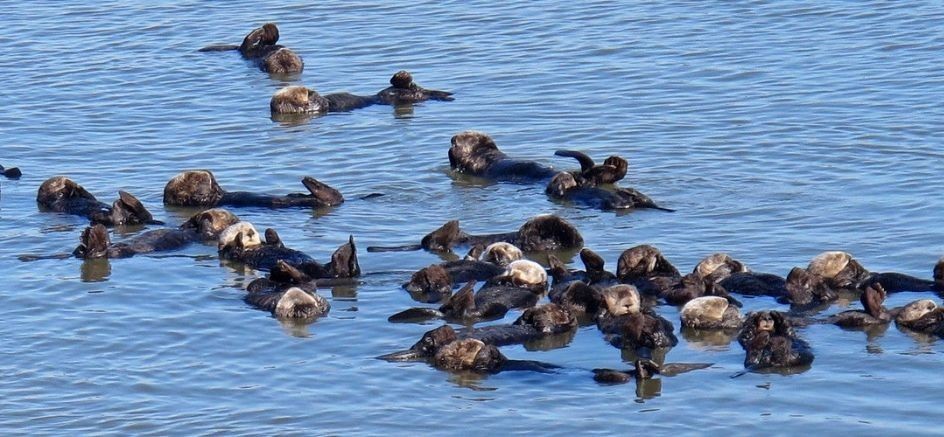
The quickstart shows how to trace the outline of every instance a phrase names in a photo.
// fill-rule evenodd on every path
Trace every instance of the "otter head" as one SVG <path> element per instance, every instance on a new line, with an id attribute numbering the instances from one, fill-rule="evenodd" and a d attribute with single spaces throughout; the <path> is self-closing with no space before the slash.
<path id="1" fill-rule="evenodd" d="M 568 190 L 575 188 L 579 185 L 572 174 L 568 172 L 558 172 L 551 180 L 544 191 L 550 196 L 556 198 L 563 198 Z"/>
<path id="2" fill-rule="evenodd" d="M 561 218 L 554 215 L 547 214 L 537 216 L 529 220 L 520 227 L 517 233 L 516 245 L 526 252 L 553 250 L 577 249 L 582 247 L 584 240 L 575 227 Z"/>
<path id="3" fill-rule="evenodd" d="M 552 303 L 538 306 L 527 309 L 512 325 L 519 325 L 530 326 L 545 334 L 553 334 L 565 332 L 577 327 L 578 322 L 574 314 L 562 306 Z"/>
<path id="4" fill-rule="evenodd" d="M 287 74 L 302 73 L 304 66 L 304 62 L 300 56 L 290 49 L 282 47 L 265 57 L 262 63 L 262 69 L 267 72 L 274 74 Z"/>
<path id="5" fill-rule="evenodd" d="M 348 242 L 342 245 L 332 254 L 331 259 L 328 265 L 328 270 L 334 277 L 341 278 L 350 278 L 360 276 L 360 271 L 355 243 L 351 234 Z"/>
<path id="6" fill-rule="evenodd" d="M 805 269 L 794 267 L 789 273 L 785 281 L 786 297 L 790 304 L 804 305 L 816 302 L 824 302 L 836 299 L 837 295 L 835 291 L 830 288 L 823 277 L 811 273 Z"/>
<path id="7" fill-rule="evenodd" d="M 322 113 L 327 112 L 328 108 L 326 100 L 314 90 L 301 86 L 287 86 L 275 92 L 270 100 L 270 109 L 272 114 Z"/>
<path id="8" fill-rule="evenodd" d="M 452 280 L 445 268 L 437 264 L 434 264 L 419 270 L 413 274 L 408 282 L 403 284 L 403 288 L 410 292 L 419 293 L 433 293 L 441 295 L 448 295 L 452 290 Z"/>
<path id="9" fill-rule="evenodd" d="M 436 367 L 444 370 L 457 371 L 495 372 L 499 370 L 506 360 L 495 346 L 486 344 L 480 340 L 468 338 L 451 342 L 440 348 L 433 357 L 433 363 Z"/>
<path id="10" fill-rule="evenodd" d="M 642 311 L 640 296 L 635 286 L 624 284 L 620 284 L 605 288 L 602 292 L 605 307 L 608 313 L 615 316 L 620 316 L 626 314 L 636 314 Z"/>
<path id="11" fill-rule="evenodd" d="M 944 257 L 942 257 L 936 264 L 933 270 L 933 278 L 937 286 L 940 291 L 944 291 Z"/>
<path id="12" fill-rule="evenodd" d="M 377 357 L 388 361 L 402 361 L 419 360 L 433 357 L 437 351 L 447 344 L 455 341 L 458 337 L 452 326 L 444 325 L 427 332 L 410 349 Z"/>
<path id="13" fill-rule="evenodd" d="M 291 287 L 282 294 L 273 310 L 273 315 L 278 318 L 283 319 L 313 319 L 325 313 L 328 309 L 328 305 L 327 301 L 319 296 L 313 295 L 297 287 Z"/>
<path id="14" fill-rule="evenodd" d="M 255 51 L 263 47 L 273 45 L 277 43 L 280 37 L 278 27 L 273 23 L 266 23 L 261 27 L 253 30 L 245 37 L 239 49 L 244 56 L 252 57 L 257 54 Z"/>
<path id="15" fill-rule="evenodd" d="M 612 179 L 612 182 L 616 182 L 624 178 L 628 170 L 628 161 L 622 157 L 613 155 L 605 159 L 603 165 L 612 167 L 613 169 L 609 175 Z"/>
<path id="16" fill-rule="evenodd" d="M 239 218 L 235 215 L 227 210 L 220 208 L 213 208 L 193 215 L 179 227 L 182 229 L 191 230 L 197 232 L 204 240 L 212 240 L 217 238 L 223 230 L 236 223 L 239 222 Z"/>
<path id="17" fill-rule="evenodd" d="M 497 242 L 489 245 L 485 248 L 479 260 L 501 266 L 508 266 L 511 262 L 519 260 L 524 258 L 523 252 L 515 246 L 506 242 Z"/>
<path id="18" fill-rule="evenodd" d="M 932 299 L 921 299 L 910 303 L 901 308 L 896 317 L 897 322 L 906 324 L 917 321 L 938 308 L 936 304 Z"/>
<path id="19" fill-rule="evenodd" d="M 542 294 L 547 285 L 547 273 L 543 267 L 539 264 L 529 260 L 522 259 L 511 262 L 507 265 L 505 271 L 493 279 L 497 281 L 506 281 L 517 287 L 525 288 Z"/>
<path id="20" fill-rule="evenodd" d="M 762 311 L 755 314 L 755 316 L 749 321 L 756 332 L 774 332 L 776 327 L 776 323 L 773 317 L 773 312 L 767 311 Z"/>
<path id="21" fill-rule="evenodd" d="M 55 176 L 44 181 L 39 188 L 37 194 L 37 202 L 44 206 L 49 206 L 55 202 L 61 200 L 81 198 L 93 201 L 97 200 L 94 196 L 82 187 L 67 177 L 61 176 Z"/>
<path id="22" fill-rule="evenodd" d="M 404 70 L 400 70 L 392 76 L 390 80 L 390 84 L 395 88 L 402 89 L 410 89 L 416 86 L 413 82 L 413 78 L 410 72 Z"/>
<path id="23" fill-rule="evenodd" d="M 474 174 L 479 174 L 485 171 L 495 160 L 500 159 L 502 154 L 493 139 L 486 134 L 474 131 L 466 131 L 454 135 L 451 139 L 451 146 L 448 152 L 450 165 L 453 169 Z"/>
<path id="24" fill-rule="evenodd" d="M 424 249 L 432 251 L 441 251 L 445 252 L 450 251 L 452 247 L 460 237 L 461 233 L 458 220 L 451 220 L 439 228 L 424 236 L 421 241 L 421 245 Z"/>
<path id="25" fill-rule="evenodd" d="M 79 258 L 85 259 L 102 258 L 107 256 L 107 250 L 110 244 L 107 229 L 101 224 L 95 224 L 84 229 L 80 237 L 80 245 L 73 251 L 73 255 Z"/>
<path id="26" fill-rule="evenodd" d="M 344 202 L 343 195 L 336 189 L 309 176 L 303 178 L 302 183 L 313 197 L 320 201 L 321 206 L 335 206 Z"/>
<path id="27" fill-rule="evenodd" d="M 823 277 L 828 284 L 834 288 L 855 288 L 869 277 L 868 271 L 855 260 L 852 255 L 846 252 L 836 251 L 829 251 L 818 255 L 812 259 L 807 269 L 810 273 Z"/>
<path id="28" fill-rule="evenodd" d="M 679 277 L 680 273 L 661 253 L 657 248 L 649 245 L 639 245 L 626 250 L 620 255 L 617 266 L 617 277 L 622 281 L 640 278 L 647 278 L 656 276 Z"/>
<path id="29" fill-rule="evenodd" d="M 224 192 L 211 172 L 206 170 L 184 171 L 175 176 L 165 185 L 163 199 L 165 205 L 184 206 L 196 206 L 213 207 L 222 199 Z"/>
<path id="30" fill-rule="evenodd" d="M 218 250 L 221 252 L 232 251 L 236 252 L 260 246 L 263 244 L 261 237 L 252 224 L 248 222 L 239 222 L 228 227 L 219 235 Z"/>
<path id="31" fill-rule="evenodd" d="M 723 253 L 717 253 L 709 256 L 700 261 L 696 266 L 693 273 L 703 278 L 711 277 L 716 281 L 720 281 L 734 273 L 749 272 L 749 269 L 742 263 L 734 259 L 727 254 Z"/>
<path id="32" fill-rule="evenodd" d="M 715 296 L 702 296 L 691 300 L 684 305 L 680 312 L 680 317 L 683 325 L 691 327 L 697 327 L 706 322 L 721 322 L 729 306 L 728 300 L 723 297 Z"/>

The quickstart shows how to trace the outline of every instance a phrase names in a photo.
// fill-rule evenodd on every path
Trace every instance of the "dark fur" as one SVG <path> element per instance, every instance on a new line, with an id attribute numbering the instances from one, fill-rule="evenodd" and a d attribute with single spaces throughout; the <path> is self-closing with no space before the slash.
<path id="1" fill-rule="evenodd" d="M 324 265 L 316 261 L 308 255 L 300 251 L 285 247 L 276 236 L 275 240 L 259 246 L 246 247 L 238 241 L 232 245 L 222 247 L 219 252 L 220 258 L 240 262 L 252 268 L 260 270 L 271 270 L 279 261 L 283 261 L 301 271 L 312 278 L 348 278 L 360 276 L 360 271 L 353 236 L 351 236 L 348 243 L 343 244 L 332 254 L 331 261 Z M 278 235 L 272 230 L 267 230 L 266 235 Z"/>
<path id="2" fill-rule="evenodd" d="M 761 311 L 749 314 L 738 337 L 738 342 L 746 352 L 744 367 L 753 370 L 767 368 L 778 368 L 799 366 L 811 364 L 814 358 L 812 351 L 807 343 L 796 335 L 789 321 L 782 313 L 775 311 Z M 760 329 L 761 323 L 772 323 L 772 329 L 768 330 Z"/>
<path id="3" fill-rule="evenodd" d="M 500 241 L 511 243 L 526 252 L 574 249 L 583 247 L 583 239 L 574 226 L 557 216 L 545 215 L 532 218 L 522 225 L 517 232 L 480 235 L 468 234 L 460 229 L 458 220 L 452 220 L 423 237 L 419 245 L 411 245 L 391 247 L 381 247 L 373 246 L 367 248 L 368 252 L 398 251 L 423 249 L 439 252 L 447 252 L 457 245 L 486 245 Z"/>
<path id="4" fill-rule="evenodd" d="M 200 52 L 208 52 L 238 50 L 244 58 L 253 61 L 261 70 L 277 74 L 299 73 L 303 71 L 304 63 L 300 56 L 284 46 L 277 44 L 280 36 L 277 26 L 273 23 L 266 23 L 261 27 L 253 30 L 247 35 L 239 46 L 227 45 L 213 45 L 202 48 Z"/>
<path id="5" fill-rule="evenodd" d="M 335 206 L 343 203 L 344 199 L 339 191 L 311 177 L 306 176 L 301 183 L 309 190 L 309 194 L 297 193 L 292 193 L 285 195 L 273 195 L 244 192 L 228 192 L 222 189 L 217 182 L 214 175 L 208 170 L 183 171 L 174 177 L 165 185 L 163 199 L 165 205 L 213 207 L 218 206 L 230 206 L 239 207 L 250 206 L 274 208 L 297 207 L 318 207 Z"/>
<path id="6" fill-rule="evenodd" d="M 46 180 L 39 188 L 37 194 L 37 201 L 41 210 L 66 213 L 86 217 L 93 223 L 108 226 L 148 224 L 164 224 L 154 219 L 151 214 L 136 197 L 124 191 L 119 191 L 119 198 L 110 206 L 97 200 L 94 196 L 81 186 L 66 177 L 57 176 Z"/>
<path id="7" fill-rule="evenodd" d="M 381 103 L 393 105 L 411 104 L 431 100 L 450 101 L 454 100 L 451 92 L 425 89 L 418 85 L 414 82 L 412 76 L 409 72 L 401 70 L 393 75 L 390 80 L 391 86 L 381 91 L 376 94 L 376 100 Z"/>
<path id="8" fill-rule="evenodd" d="M 448 154 L 451 168 L 457 172 L 495 180 L 528 181 L 549 180 L 554 174 L 554 169 L 532 161 L 517 160 L 509 158 L 506 154 L 499 150 L 495 142 L 487 134 L 471 131 L 466 131 L 453 136 Z"/>
<path id="9" fill-rule="evenodd" d="M 19 179 L 22 175 L 22 173 L 18 167 L 14 167 L 6 168 L 0 165 L 0 174 L 10 179 Z"/>

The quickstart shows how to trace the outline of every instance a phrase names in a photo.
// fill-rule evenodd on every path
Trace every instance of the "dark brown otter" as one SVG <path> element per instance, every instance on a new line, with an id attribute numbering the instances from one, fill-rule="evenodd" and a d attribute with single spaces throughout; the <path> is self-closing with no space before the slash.
<path id="1" fill-rule="evenodd" d="M 251 223 L 241 222 L 228 227 L 219 237 L 219 254 L 221 258 L 240 262 L 252 268 L 262 270 L 271 270 L 280 260 L 296 268 L 312 278 L 348 278 L 360 276 L 360 271 L 354 241 L 352 236 L 332 254 L 331 261 L 326 264 L 321 264 L 303 252 L 285 247 L 274 230 L 266 230 L 267 241 L 264 243 Z"/>
<path id="2" fill-rule="evenodd" d="M 643 308 L 637 289 L 631 285 L 621 284 L 602 290 L 606 309 L 598 316 L 597 325 L 601 332 L 612 336 L 611 343 L 618 347 L 636 350 L 641 355 L 647 355 L 652 349 L 673 347 L 679 342 L 673 332 L 674 328 L 671 322 L 653 312 L 650 308 Z"/>
<path id="3" fill-rule="evenodd" d="M 403 284 L 403 288 L 408 291 L 415 300 L 428 303 L 435 303 L 449 296 L 455 286 L 474 280 L 479 281 L 486 281 L 504 272 L 504 267 L 488 262 L 471 259 L 467 259 L 448 261 L 438 264 L 434 264 L 419 270 L 413 274 L 408 282 Z M 474 246 L 470 253 L 477 251 L 481 246 Z"/>
<path id="4" fill-rule="evenodd" d="M 547 195 L 554 199 L 568 201 L 591 208 L 607 211 L 649 208 L 670 212 L 675 210 L 658 206 L 653 200 L 644 194 L 632 188 L 617 188 L 613 190 L 609 190 L 590 185 L 582 185 L 570 172 L 559 172 L 551 180 L 546 187 L 545 191 Z"/>
<path id="5" fill-rule="evenodd" d="M 912 302 L 900 309 L 895 317 L 896 325 L 900 327 L 910 330 L 944 337 L 944 307 L 940 307 L 933 301 L 929 299 L 924 299 Z"/>
<path id="6" fill-rule="evenodd" d="M 714 363 L 669 363 L 660 365 L 651 359 L 639 359 L 634 361 L 634 368 L 630 370 L 620 371 L 612 369 L 593 369 L 594 376 L 594 380 L 599 383 L 606 384 L 622 384 L 634 379 L 638 381 L 649 379 L 656 375 L 671 377 L 679 374 L 710 367 Z"/>
<path id="7" fill-rule="evenodd" d="M 275 92 L 270 100 L 270 109 L 272 114 L 322 114 L 330 112 L 344 112 L 369 106 L 379 102 L 376 96 L 360 96 L 345 92 L 322 95 L 313 89 L 302 86 L 287 86 Z"/>
<path id="8" fill-rule="evenodd" d="M 616 276 L 619 281 L 636 286 L 640 293 L 653 296 L 660 296 L 662 291 L 681 279 L 681 275 L 677 268 L 662 255 L 660 250 L 650 245 L 639 245 L 623 251 L 618 260 Z"/>
<path id="9" fill-rule="evenodd" d="M 122 258 L 144 253 L 169 251 L 179 249 L 197 241 L 212 241 L 217 239 L 224 229 L 239 221 L 238 217 L 223 209 L 211 209 L 196 214 L 177 228 L 151 230 L 140 234 L 127 241 L 111 244 L 105 227 L 99 223 L 85 229 L 80 238 L 80 244 L 72 253 L 77 257 L 86 259 L 97 258 Z"/>
<path id="10" fill-rule="evenodd" d="M 526 252 L 575 249 L 583 247 L 583 239 L 574 226 L 561 218 L 553 215 L 540 215 L 529 220 L 520 227 L 517 232 L 480 235 L 468 234 L 460 229 L 458 220 L 449 221 L 439 228 L 423 237 L 419 245 L 408 245 L 387 247 L 377 246 L 371 246 L 367 248 L 368 252 L 407 251 L 423 249 L 438 252 L 447 252 L 457 245 L 480 245 L 484 246 L 501 241 L 511 243 Z"/>
<path id="11" fill-rule="evenodd" d="M 164 224 L 154 219 L 151 214 L 136 197 L 124 191 L 119 191 L 119 198 L 110 206 L 97 200 L 91 193 L 73 181 L 63 176 L 58 176 L 45 180 L 39 188 L 37 194 L 37 201 L 41 210 L 66 213 L 86 217 L 93 223 L 102 224 L 106 226 L 152 224 Z"/>
<path id="12" fill-rule="evenodd" d="M 828 318 L 827 322 L 846 328 L 859 328 L 874 325 L 889 323 L 898 312 L 899 308 L 892 311 L 886 310 L 883 304 L 887 294 L 885 289 L 881 284 L 877 283 L 868 287 L 860 296 L 860 301 L 864 310 L 855 310 L 843 311 Z"/>
<path id="13" fill-rule="evenodd" d="M 574 171 L 570 172 L 580 186 L 596 186 L 615 183 L 624 178 L 628 170 L 628 161 L 622 157 L 616 156 L 611 156 L 606 159 L 603 164 L 597 165 L 589 156 L 582 152 L 571 150 L 557 150 L 554 155 L 575 158 L 579 163 L 581 167 L 579 171 Z"/>
<path id="14" fill-rule="evenodd" d="M 301 73 L 304 67 L 302 58 L 289 49 L 277 44 L 280 36 L 277 26 L 273 23 L 266 23 L 261 27 L 253 30 L 247 35 L 239 46 L 220 44 L 213 45 L 202 48 L 198 51 L 204 52 L 238 50 L 243 57 L 256 63 L 262 71 L 278 74 Z"/>
<path id="15" fill-rule="evenodd" d="M 411 74 L 407 71 L 401 70 L 393 75 L 390 81 L 391 86 L 377 93 L 376 98 L 378 102 L 393 105 L 411 104 L 429 100 L 450 101 L 454 100 L 451 92 L 425 89 L 414 82 Z"/>
<path id="16" fill-rule="evenodd" d="M 298 207 L 318 207 L 335 206 L 344 202 L 344 198 L 339 191 L 311 177 L 306 176 L 301 183 L 309 190 L 309 194 L 297 193 L 292 193 L 285 195 L 273 195 L 244 192 L 228 192 L 222 189 L 211 172 L 207 170 L 192 170 L 180 173 L 174 177 L 165 185 L 163 199 L 165 205 L 213 207 L 220 206 L 253 206 L 273 208 Z"/>
<path id="17" fill-rule="evenodd" d="M 492 138 L 482 132 L 466 131 L 457 134 L 452 137 L 448 155 L 451 168 L 460 173 L 496 180 L 529 182 L 543 180 L 548 180 L 554 176 L 555 171 L 550 167 L 531 161 L 512 159 L 500 150 Z"/>
<path id="18" fill-rule="evenodd" d="M 738 342 L 746 352 L 744 365 L 747 369 L 752 370 L 767 368 L 779 368 L 810 365 L 815 358 L 808 343 L 798 337 L 784 314 L 776 311 L 760 311 L 749 314 L 738 337 Z"/>
<path id="19" fill-rule="evenodd" d="M 0 174 L 10 179 L 19 179 L 22 175 L 22 173 L 18 167 L 14 167 L 6 168 L 0 165 Z"/>

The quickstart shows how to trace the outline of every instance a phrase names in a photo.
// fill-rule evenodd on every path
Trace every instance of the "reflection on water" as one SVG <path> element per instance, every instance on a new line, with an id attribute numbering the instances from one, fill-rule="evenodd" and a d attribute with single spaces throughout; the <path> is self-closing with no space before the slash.
<path id="1" fill-rule="evenodd" d="M 99 259 L 94 259 L 82 260 L 80 264 L 80 277 L 83 282 L 100 282 L 107 281 L 111 273 L 111 262 L 106 258 L 101 258 Z"/>

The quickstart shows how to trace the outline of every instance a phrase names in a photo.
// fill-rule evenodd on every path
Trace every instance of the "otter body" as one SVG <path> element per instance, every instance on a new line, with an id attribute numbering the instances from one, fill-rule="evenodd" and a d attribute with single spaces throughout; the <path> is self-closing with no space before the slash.
<path id="1" fill-rule="evenodd" d="M 164 224 L 154 219 L 151 214 L 136 197 L 124 191 L 119 191 L 119 198 L 110 206 L 97 200 L 95 196 L 73 181 L 63 176 L 57 176 L 46 180 L 39 188 L 37 194 L 37 202 L 42 210 L 66 213 L 86 217 L 93 223 L 109 226 L 149 224 Z"/>
<path id="2" fill-rule="evenodd" d="M 244 192 L 228 192 L 222 189 L 211 172 L 207 170 L 194 170 L 182 172 L 175 176 L 165 185 L 163 199 L 165 205 L 210 207 L 225 206 L 244 207 L 248 206 L 274 208 L 299 207 L 320 207 L 335 206 L 344 202 L 344 198 L 339 191 L 311 177 L 303 177 L 302 184 L 309 190 L 309 194 L 297 193 L 292 193 L 285 195 L 273 195 Z"/>
<path id="3" fill-rule="evenodd" d="M 506 154 L 499 150 L 495 142 L 486 134 L 473 131 L 465 131 L 453 136 L 448 154 L 450 165 L 453 170 L 462 173 L 495 180 L 522 181 L 529 181 L 548 180 L 554 176 L 555 171 L 551 168 L 532 161 L 525 161 L 508 158 Z"/>
<path id="4" fill-rule="evenodd" d="M 274 74 L 283 74 L 302 73 L 304 66 L 302 58 L 293 51 L 277 43 L 280 37 L 278 27 L 273 23 L 266 23 L 262 27 L 255 29 L 248 34 L 239 46 L 218 44 L 205 47 L 200 49 L 201 52 L 211 52 L 237 50 L 244 58 L 253 62 L 262 70 Z"/>

